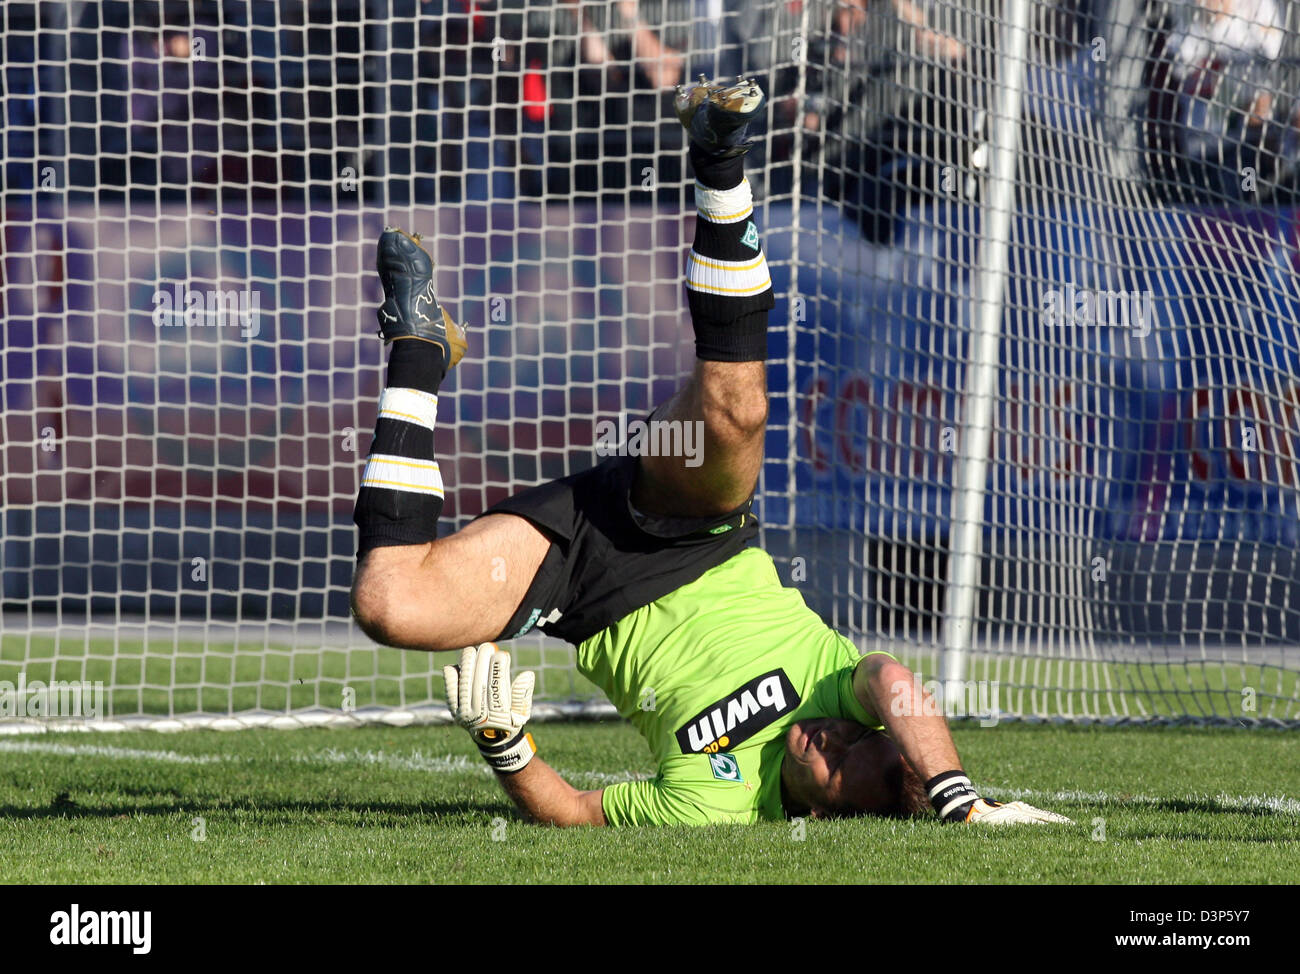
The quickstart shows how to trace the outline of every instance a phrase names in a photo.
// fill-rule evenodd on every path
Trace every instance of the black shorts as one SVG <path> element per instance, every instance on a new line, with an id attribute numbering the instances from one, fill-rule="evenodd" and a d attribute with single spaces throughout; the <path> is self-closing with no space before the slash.
<path id="1" fill-rule="evenodd" d="M 543 531 L 553 542 L 520 607 L 498 639 L 514 639 L 536 627 L 576 645 L 634 611 L 691 582 L 740 551 L 757 535 L 758 523 L 748 502 L 728 514 L 705 518 L 668 518 L 643 515 L 632 508 L 630 494 L 638 463 L 635 457 L 610 457 L 589 470 L 525 490 L 502 501 L 480 515 L 506 513 L 523 517 Z"/>

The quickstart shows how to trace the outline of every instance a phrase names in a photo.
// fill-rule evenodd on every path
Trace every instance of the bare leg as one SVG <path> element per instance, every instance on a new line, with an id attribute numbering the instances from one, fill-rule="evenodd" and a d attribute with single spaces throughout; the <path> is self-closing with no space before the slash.
<path id="1" fill-rule="evenodd" d="M 690 157 L 696 174 L 695 202 L 698 215 L 686 278 L 687 296 L 696 335 L 697 364 L 687 385 L 655 413 L 654 420 L 691 425 L 702 432 L 701 452 L 695 456 L 642 456 L 632 502 L 647 513 L 675 516 L 707 516 L 725 514 L 743 505 L 754 491 L 761 465 L 767 406 L 765 359 L 767 314 L 774 305 L 770 278 L 756 223 L 751 187 L 744 177 L 743 161 L 746 145 L 740 142 L 749 121 L 761 110 L 762 94 L 750 81 L 705 84 L 680 92 L 674 104 L 691 137 Z"/>
<path id="2" fill-rule="evenodd" d="M 761 362 L 697 361 L 692 379 L 655 413 L 654 419 L 702 424 L 703 437 L 698 466 L 688 466 L 684 456 L 644 456 L 640 462 L 640 474 L 633 492 L 633 503 L 644 512 L 674 516 L 704 516 L 727 513 L 743 504 L 754 491 L 762 461 L 764 434 L 768 408 L 765 365 Z"/>
<path id="3" fill-rule="evenodd" d="M 433 261 L 416 236 L 395 228 L 386 228 L 378 243 L 377 266 L 386 296 L 377 319 L 391 350 L 375 435 L 360 484 L 354 518 L 359 528 L 359 559 L 351 594 L 353 614 L 364 631 L 378 642 L 399 647 L 426 650 L 452 650 L 499 637 L 520 605 L 549 548 L 550 540 L 523 518 L 505 514 L 483 517 L 450 537 L 438 538 L 437 525 L 443 506 L 443 482 L 433 448 L 440 384 L 466 348 L 463 332 L 432 296 Z"/>
<path id="4" fill-rule="evenodd" d="M 527 520 L 508 514 L 493 514 L 479 519 L 450 536 L 427 543 L 373 548 L 364 555 L 355 573 L 352 591 L 352 611 L 362 629 L 373 639 L 388 646 L 429 651 L 452 650 L 498 638 L 521 603 L 550 546 L 550 540 Z"/>
<path id="5" fill-rule="evenodd" d="M 415 238 L 392 230 L 381 237 L 379 266 L 387 297 L 379 321 L 394 346 L 376 434 L 356 507 L 363 556 L 354 579 L 351 605 L 358 622 L 373 639 L 390 645 L 425 650 L 453 649 L 498 637 L 518 609 L 550 547 L 550 539 L 524 519 L 504 514 L 485 517 L 450 537 L 435 540 L 443 486 L 432 450 L 437 394 L 442 375 L 456 359 L 452 328 L 442 328 L 421 309 L 432 279 L 432 263 Z M 656 420 L 689 424 L 703 435 L 693 456 L 646 456 L 641 461 L 632 501 L 646 513 L 682 516 L 724 514 L 744 504 L 753 491 L 760 468 L 767 411 L 765 366 L 767 313 L 773 306 L 771 283 L 754 220 L 751 191 L 743 176 L 743 132 L 762 104 L 762 94 L 751 82 L 711 85 L 678 97 L 679 115 L 691 132 L 698 218 L 687 281 L 698 359 L 692 380 L 659 411 Z"/>

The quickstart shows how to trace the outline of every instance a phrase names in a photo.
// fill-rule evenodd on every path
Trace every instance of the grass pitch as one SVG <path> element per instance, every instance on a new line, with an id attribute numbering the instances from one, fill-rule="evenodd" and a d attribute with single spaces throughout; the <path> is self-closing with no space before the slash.
<path id="1" fill-rule="evenodd" d="M 1181 728 L 1117 728 L 1004 724 L 995 728 L 957 727 L 956 742 L 975 781 L 992 797 L 1019 797 L 1074 817 L 1076 826 L 996 831 L 946 827 L 932 820 L 806 822 L 802 838 L 792 822 L 743 827 L 557 830 L 520 823 L 463 731 L 450 727 L 326 730 L 41 735 L 0 739 L 0 846 L 6 850 L 6 881 L 81 883 L 571 883 L 661 882 L 666 883 L 1271 883 L 1294 882 L 1300 842 L 1300 736 L 1287 731 Z M 546 724 L 535 729 L 544 756 L 580 787 L 593 787 L 653 772 L 646 748 L 629 724 Z"/>
<path id="2" fill-rule="evenodd" d="M 293 645 L 216 635 L 204 640 L 81 635 L 0 634 L 0 681 L 82 681 L 104 683 L 107 715 L 236 714 L 251 711 L 283 713 L 313 708 L 339 710 L 347 699 L 354 707 L 394 707 L 443 702 L 442 666 L 451 658 L 376 646 Z M 1300 722 L 1300 671 L 1270 663 L 1228 662 L 1224 659 L 1177 659 L 1140 663 L 1094 660 L 972 657 L 967 679 L 997 684 L 997 704 L 1003 713 L 1176 717 L 1186 715 Z M 516 669 L 533 669 L 538 676 L 537 699 L 554 701 L 603 700 L 601 692 L 575 670 L 573 649 L 562 643 L 522 640 L 509 644 Z M 935 660 L 899 649 L 899 659 L 919 675 L 933 674 Z"/>

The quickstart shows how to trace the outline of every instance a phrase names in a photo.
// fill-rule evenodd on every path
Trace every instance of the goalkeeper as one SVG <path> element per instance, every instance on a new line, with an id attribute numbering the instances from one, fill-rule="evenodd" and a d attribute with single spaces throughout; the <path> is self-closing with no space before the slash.
<path id="1" fill-rule="evenodd" d="M 590 470 L 517 493 L 445 539 L 436 537 L 444 490 L 432 446 L 439 384 L 465 351 L 465 336 L 433 294 L 431 260 L 415 237 L 387 228 L 379 242 L 378 269 L 386 292 L 378 320 L 391 352 L 375 435 L 355 506 L 360 542 L 352 599 L 355 617 L 372 638 L 389 645 L 433 651 L 471 646 L 445 671 L 452 715 L 470 731 L 510 797 L 532 820 L 561 826 L 744 822 L 798 815 L 914 814 L 932 806 L 943 820 L 991 823 L 1069 821 L 1018 802 L 1002 805 L 982 799 L 963 771 L 944 719 L 931 707 L 912 707 L 913 674 L 885 652 L 862 656 L 779 581 L 772 559 L 750 544 L 758 527 L 749 506 L 760 468 L 766 418 L 766 326 L 774 298 L 743 169 L 746 125 L 760 112 L 764 94 L 752 82 L 703 83 L 680 92 L 674 105 L 690 136 L 698 219 L 685 282 L 698 353 L 692 379 L 651 415 L 654 422 L 701 425 L 703 445 L 690 456 L 611 457 Z M 525 725 L 531 707 L 532 673 L 510 678 L 509 656 L 492 643 L 527 633 L 536 626 L 577 646 L 577 666 L 643 734 L 660 766 L 656 777 L 585 792 L 572 787 L 540 758 Z"/>

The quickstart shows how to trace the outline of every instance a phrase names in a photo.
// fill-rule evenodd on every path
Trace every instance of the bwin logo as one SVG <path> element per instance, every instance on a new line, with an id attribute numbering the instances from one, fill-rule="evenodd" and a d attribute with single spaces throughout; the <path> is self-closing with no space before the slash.
<path id="1" fill-rule="evenodd" d="M 783 669 L 776 669 L 753 679 L 702 711 L 675 732 L 676 739 L 683 753 L 715 753 L 736 747 L 800 704 L 800 698 Z"/>

